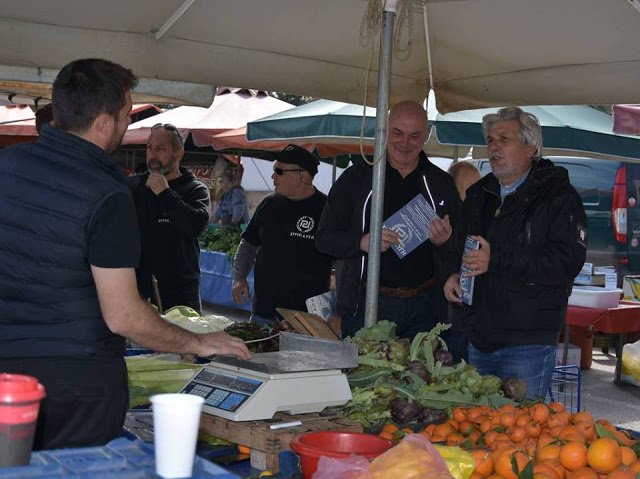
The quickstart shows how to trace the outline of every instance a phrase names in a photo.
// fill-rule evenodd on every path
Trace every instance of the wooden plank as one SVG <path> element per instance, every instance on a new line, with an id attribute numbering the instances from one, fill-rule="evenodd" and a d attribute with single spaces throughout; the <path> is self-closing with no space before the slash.
<path id="1" fill-rule="evenodd" d="M 277 312 L 283 317 L 285 322 L 289 324 L 294 330 L 297 333 L 307 335 L 311 335 L 311 332 L 297 319 L 295 315 L 296 311 L 282 308 L 276 308 Z"/>
<path id="2" fill-rule="evenodd" d="M 321 317 L 314 314 L 301 312 L 296 312 L 294 316 L 310 331 L 312 336 L 327 339 L 340 340 L 339 336 L 327 325 Z"/>
<path id="3" fill-rule="evenodd" d="M 274 418 L 279 422 L 302 421 L 301 425 L 293 427 L 272 430 L 269 427 L 275 420 L 261 421 L 248 421 L 236 422 L 208 414 L 204 412 L 201 416 L 200 430 L 208 435 L 246 446 L 252 449 L 251 459 L 252 465 L 266 467 L 274 472 L 278 472 L 278 453 L 285 450 L 290 450 L 289 443 L 297 436 L 306 432 L 336 430 L 359 432 L 363 431 L 362 425 L 338 415 L 326 417 L 320 413 L 299 414 L 295 415 L 277 412 Z"/>
<path id="4" fill-rule="evenodd" d="M 320 316 L 311 313 L 281 308 L 276 308 L 277 312 L 298 332 L 301 334 L 305 334 L 320 338 L 336 340 L 340 340 L 340 338 L 324 321 Z"/>

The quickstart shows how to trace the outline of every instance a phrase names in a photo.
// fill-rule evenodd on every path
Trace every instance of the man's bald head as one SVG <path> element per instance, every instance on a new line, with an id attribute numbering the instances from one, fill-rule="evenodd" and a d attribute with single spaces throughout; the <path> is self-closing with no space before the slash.
<path id="1" fill-rule="evenodd" d="M 428 130 L 429 126 L 427 113 L 423 107 L 417 102 L 411 100 L 407 100 L 395 104 L 391 110 L 389 116 L 389 123 L 392 123 L 393 120 L 397 118 L 404 118 L 409 117 L 417 119 L 424 122 L 425 129 Z"/>
<path id="2" fill-rule="evenodd" d="M 393 107 L 389 115 L 387 141 L 387 154 L 390 165 L 401 173 L 403 177 L 413 171 L 419 162 L 419 156 L 423 146 L 428 137 L 429 129 L 426 112 L 422 106 L 414 101 L 403 101 Z"/>

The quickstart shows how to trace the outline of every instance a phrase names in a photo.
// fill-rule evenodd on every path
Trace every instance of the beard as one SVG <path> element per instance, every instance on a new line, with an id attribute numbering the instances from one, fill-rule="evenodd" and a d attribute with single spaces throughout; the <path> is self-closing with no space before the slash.
<path id="1" fill-rule="evenodd" d="M 148 170 L 152 172 L 156 172 L 165 175 L 175 169 L 177 162 L 176 158 L 172 158 L 165 166 L 160 160 L 152 159 L 147 161 Z"/>
<path id="2" fill-rule="evenodd" d="M 105 150 L 107 154 L 112 154 L 121 144 L 123 138 L 126 132 L 126 128 L 123 132 L 118 131 L 114 132 L 114 134 L 111 138 Z"/>

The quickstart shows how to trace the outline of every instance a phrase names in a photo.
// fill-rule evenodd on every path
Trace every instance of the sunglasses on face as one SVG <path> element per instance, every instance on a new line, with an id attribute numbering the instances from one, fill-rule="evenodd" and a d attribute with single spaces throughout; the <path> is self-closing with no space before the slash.
<path id="1" fill-rule="evenodd" d="M 153 131 L 157 129 L 162 129 L 168 131 L 178 138 L 182 147 L 184 147 L 184 141 L 180 132 L 177 128 L 177 127 L 171 124 L 166 124 L 158 123 L 151 127 L 151 131 Z"/>
<path id="2" fill-rule="evenodd" d="M 274 166 L 273 170 L 276 175 L 281 176 L 285 174 L 287 172 L 299 172 L 306 171 L 303 169 L 289 169 L 275 168 Z"/>

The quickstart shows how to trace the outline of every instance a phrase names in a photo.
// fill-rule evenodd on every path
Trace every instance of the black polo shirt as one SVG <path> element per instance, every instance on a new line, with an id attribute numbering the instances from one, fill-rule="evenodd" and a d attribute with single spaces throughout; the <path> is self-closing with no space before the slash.
<path id="1" fill-rule="evenodd" d="M 416 287 L 434 277 L 433 244 L 428 240 L 413 251 L 401 259 L 396 254 L 391 248 L 381 254 L 380 269 L 380 278 L 379 282 L 381 286 L 397 288 L 402 287 Z M 387 219 L 419 194 L 426 190 L 424 183 L 423 175 L 426 168 L 426 160 L 421 158 L 417 168 L 403 179 L 397 170 L 387 163 L 385 177 L 385 193 L 383 213 L 383 220 Z M 370 210 L 371 204 L 370 200 L 367 207 L 365 232 L 369 232 Z M 426 197 L 427 202 L 431 205 L 431 199 Z"/>

